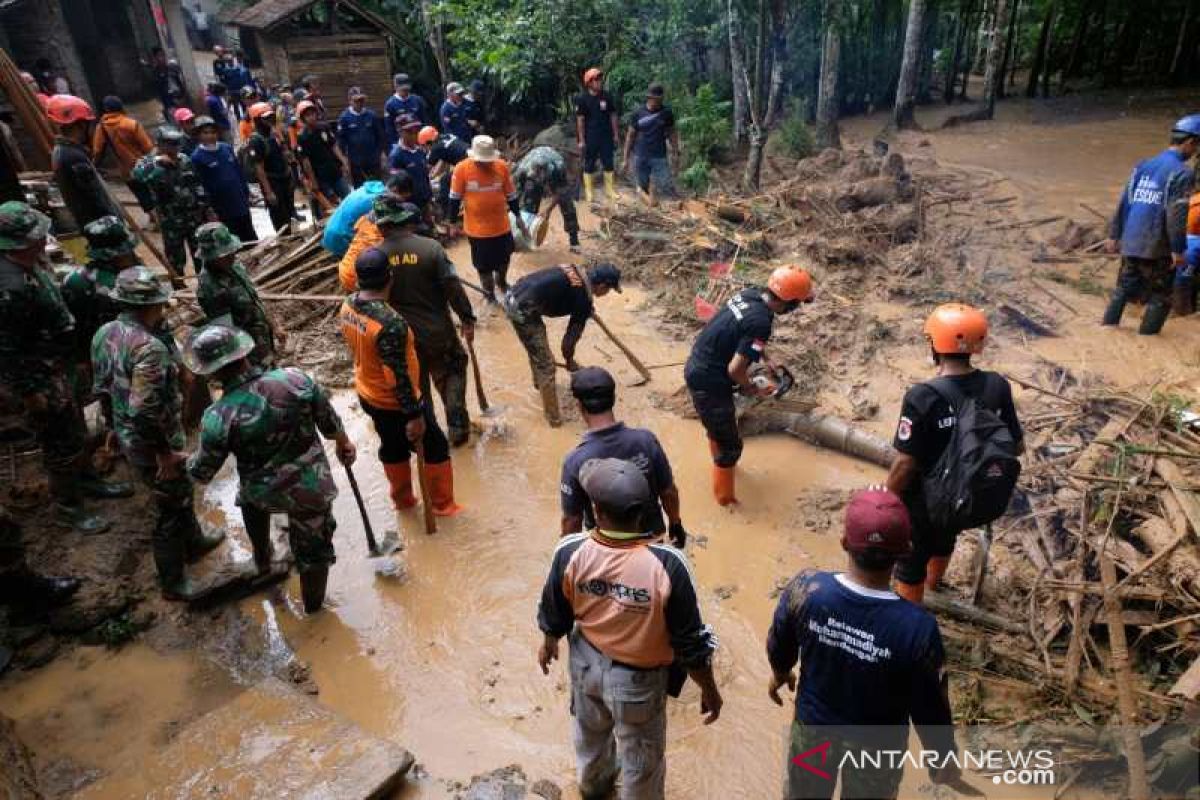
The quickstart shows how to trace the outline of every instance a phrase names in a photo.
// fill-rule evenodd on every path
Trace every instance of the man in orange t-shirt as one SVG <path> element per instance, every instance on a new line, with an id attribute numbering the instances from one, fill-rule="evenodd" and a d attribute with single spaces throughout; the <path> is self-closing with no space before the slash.
<path id="1" fill-rule="evenodd" d="M 472 262 L 478 273 L 489 303 L 496 304 L 495 291 L 497 285 L 502 292 L 508 291 L 507 272 L 514 246 L 508 214 L 512 212 L 523 235 L 529 237 L 528 229 L 521 218 L 516 188 L 507 163 L 501 159 L 493 137 L 480 135 L 474 138 L 467 157 L 455 167 L 450 188 L 449 220 L 456 219 L 464 202 L 464 229 L 470 243 Z"/>

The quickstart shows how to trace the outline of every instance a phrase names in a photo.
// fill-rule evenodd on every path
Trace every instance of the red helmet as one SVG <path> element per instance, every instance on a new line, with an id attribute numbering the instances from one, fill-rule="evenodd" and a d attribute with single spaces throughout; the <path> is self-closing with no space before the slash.
<path id="1" fill-rule="evenodd" d="M 296 107 L 296 116 L 302 119 L 305 113 L 310 110 L 317 110 L 317 106 L 313 101 L 305 100 L 299 103 Z"/>
<path id="2" fill-rule="evenodd" d="M 418 143 L 423 144 L 427 144 L 436 141 L 439 135 L 439 132 L 437 128 L 432 126 L 424 126 L 418 133 Z"/>
<path id="3" fill-rule="evenodd" d="M 80 121 L 94 121 L 96 117 L 92 107 L 84 100 L 76 96 L 63 94 L 51 96 L 46 106 L 46 114 L 52 122 L 61 125 L 68 125 Z"/>
<path id="4" fill-rule="evenodd" d="M 780 299 L 786 302 L 801 302 L 809 300 L 812 296 L 812 279 L 808 272 L 801 268 L 793 266 L 775 268 L 768 279 L 767 288 Z"/>
<path id="5" fill-rule="evenodd" d="M 971 354 L 983 352 L 989 326 L 986 317 L 978 309 L 964 304 L 951 303 L 939 306 L 927 319 L 924 326 L 924 332 L 934 352 L 941 354 Z"/>
<path id="6" fill-rule="evenodd" d="M 594 67 L 588 69 L 583 76 L 583 83 L 586 85 L 595 79 L 603 77 L 603 70 L 599 68 Z"/>
<path id="7" fill-rule="evenodd" d="M 274 114 L 274 109 L 270 103 L 265 101 L 252 104 L 248 111 L 249 115 L 252 120 L 256 120 L 262 117 Z"/>

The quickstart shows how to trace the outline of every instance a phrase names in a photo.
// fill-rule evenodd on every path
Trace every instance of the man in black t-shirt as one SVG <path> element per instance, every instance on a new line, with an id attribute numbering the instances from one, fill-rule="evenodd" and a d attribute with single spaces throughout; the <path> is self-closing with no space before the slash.
<path id="1" fill-rule="evenodd" d="M 277 233 L 290 224 L 295 214 L 294 187 L 289 157 L 275 128 L 275 111 L 269 102 L 259 102 L 250 106 L 248 114 L 254 125 L 254 130 L 247 142 L 251 162 L 273 225 Z"/>
<path id="2" fill-rule="evenodd" d="M 676 197 L 668 151 L 669 144 L 671 156 L 678 165 L 679 158 L 679 138 L 672 109 L 663 102 L 664 90 L 661 84 L 654 83 L 648 88 L 645 105 L 634 112 L 631 118 L 624 147 L 623 162 L 627 173 L 634 169 L 631 154 L 636 154 L 636 178 L 639 189 L 653 198 L 660 195 L 670 197 Z M 654 192 L 650 192 L 653 178 Z"/>
<path id="3" fill-rule="evenodd" d="M 467 142 L 451 133 L 439 134 L 438 129 L 432 126 L 425 126 L 418 132 L 418 141 L 426 150 L 430 181 L 437 181 L 438 191 L 437 200 L 443 214 L 448 216 L 450 184 L 454 167 L 468 156 L 469 146 Z"/>
<path id="4" fill-rule="evenodd" d="M 951 440 L 957 414 L 948 401 L 927 382 L 913 385 L 906 393 L 893 444 L 898 453 L 887 478 L 887 487 L 904 499 L 913 523 L 912 553 L 898 562 L 895 574 L 898 594 L 914 602 L 921 602 L 926 588 L 933 589 L 946 571 L 960 530 L 937 530 L 931 522 L 922 488 L 922 477 L 933 468 Z M 1010 384 L 1000 374 L 975 369 L 970 362 L 971 355 L 983 351 L 988 329 L 985 316 L 973 307 L 953 303 L 940 306 L 927 319 L 924 329 L 940 377 L 948 378 L 963 395 L 996 412 L 1007 425 L 1019 451 L 1023 450 L 1023 432 L 1015 411 Z"/>
<path id="5" fill-rule="evenodd" d="M 335 132 L 319 119 L 320 109 L 312 100 L 304 100 L 297 105 L 297 114 L 303 126 L 297 138 L 296 154 L 300 161 L 308 193 L 317 197 L 321 211 L 331 211 L 343 199 L 351 193 L 352 189 L 346 177 L 349 173 L 349 163 L 338 146 Z"/>
<path id="6" fill-rule="evenodd" d="M 575 102 L 577 143 L 583 158 L 583 180 L 586 200 L 592 203 L 594 196 L 593 174 L 598 161 L 603 169 L 606 195 L 611 202 L 617 199 L 615 186 L 615 146 L 619 137 L 617 107 L 612 97 L 603 87 L 603 72 L 598 68 L 590 68 L 584 75 L 585 91 L 578 95 Z"/>
<path id="7" fill-rule="evenodd" d="M 812 281 L 807 271 L 794 267 L 780 267 L 773 271 L 766 287 L 749 288 L 733 296 L 708 323 L 696 340 L 685 367 L 685 381 L 694 406 L 707 434 L 713 459 L 713 494 L 719 505 L 726 506 L 737 502 L 734 490 L 734 469 L 742 453 L 742 440 L 738 430 L 734 397 L 735 390 L 754 396 L 765 396 L 775 391 L 775 387 L 752 383 L 749 373 L 750 367 L 761 360 L 770 367 L 764 348 L 771 335 L 774 317 L 794 310 L 812 297 Z"/>

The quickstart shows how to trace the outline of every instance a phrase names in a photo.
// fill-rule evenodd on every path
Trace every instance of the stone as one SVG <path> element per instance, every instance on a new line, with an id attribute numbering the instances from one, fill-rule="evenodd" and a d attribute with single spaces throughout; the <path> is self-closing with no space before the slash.
<path id="1" fill-rule="evenodd" d="M 465 792 L 459 795 L 459 800 L 524 800 L 528 797 L 527 778 L 519 765 L 509 765 L 485 774 L 473 777 Z"/>
<path id="2" fill-rule="evenodd" d="M 37 777 L 31 753 L 17 735 L 15 723 L 10 719 L 0 714 L 0 774 L 0 796 L 10 800 L 40 800 L 44 796 L 40 791 Z"/>
<path id="3" fill-rule="evenodd" d="M 534 783 L 530 788 L 531 794 L 544 800 L 561 800 L 562 792 L 558 786 L 548 779 L 541 779 Z"/>

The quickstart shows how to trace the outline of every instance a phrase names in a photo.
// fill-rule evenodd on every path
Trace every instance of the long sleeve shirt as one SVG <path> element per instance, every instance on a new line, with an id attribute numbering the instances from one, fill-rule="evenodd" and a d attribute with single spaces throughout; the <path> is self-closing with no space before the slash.
<path id="1" fill-rule="evenodd" d="M 1187 248 L 1187 227 L 1188 205 L 1193 188 L 1194 175 L 1181 154 L 1172 147 L 1154 157 L 1140 162 L 1134 169 L 1120 198 L 1110 226 L 1110 238 L 1119 240 L 1122 256 L 1149 259 L 1163 259 L 1175 254 L 1183 254 Z"/>
<path id="2" fill-rule="evenodd" d="M 49 270 L 43 267 L 28 271 L 0 254 L 0 383 L 18 396 L 40 393 L 52 374 L 63 370 L 75 342 L 75 322 Z"/>
<path id="3" fill-rule="evenodd" d="M 562 350 L 565 357 L 571 358 L 594 309 L 591 291 L 585 274 L 574 265 L 565 264 L 543 269 L 525 276 L 514 285 L 511 291 L 514 304 L 522 316 L 570 317 L 562 342 Z"/>
<path id="4" fill-rule="evenodd" d="M 337 127 L 337 137 L 340 148 L 352 164 L 368 168 L 377 168 L 387 143 L 384 135 L 383 124 L 372 110 L 366 108 L 361 112 L 356 112 L 351 108 L 346 108 L 339 117 Z"/>

